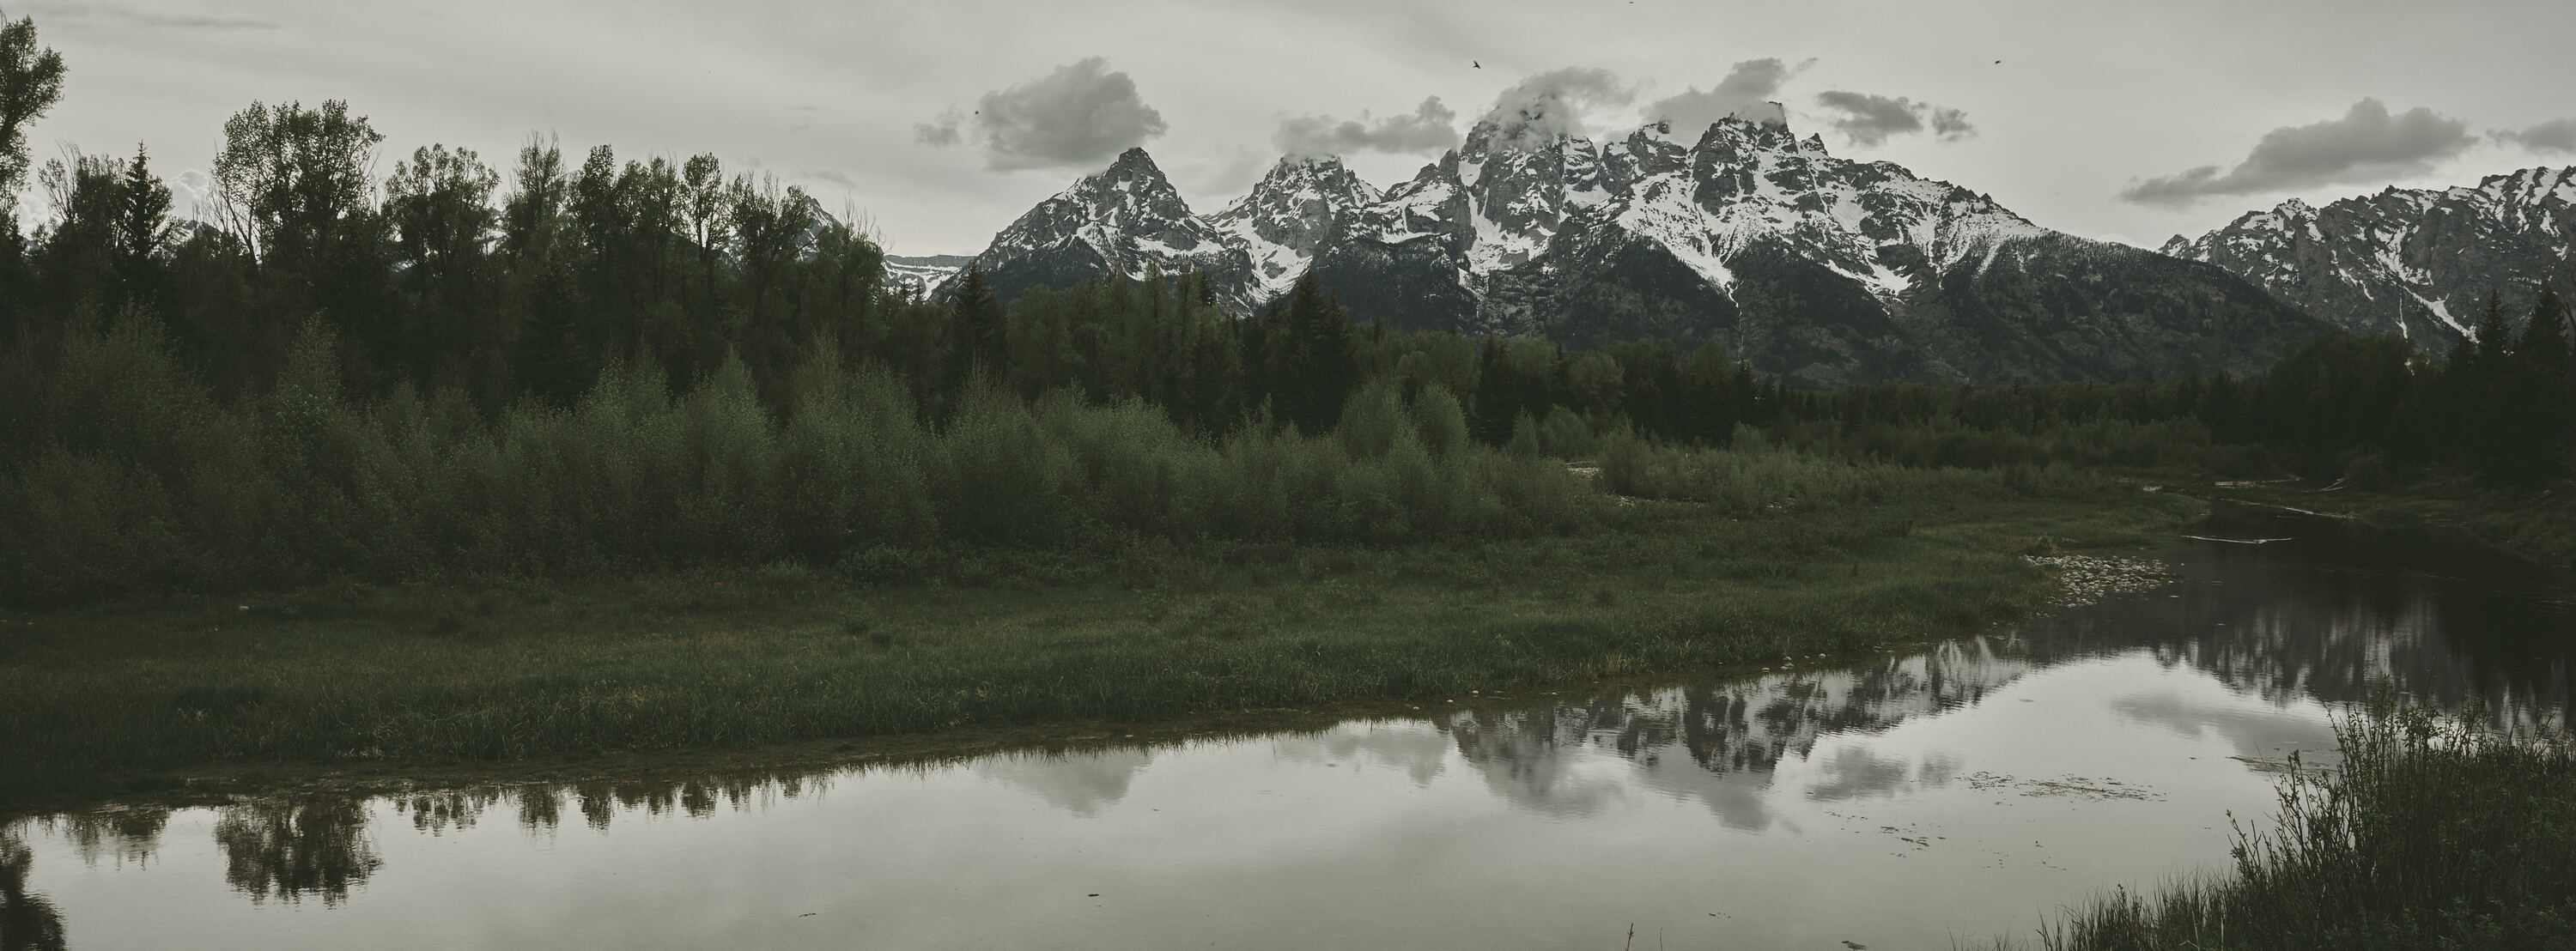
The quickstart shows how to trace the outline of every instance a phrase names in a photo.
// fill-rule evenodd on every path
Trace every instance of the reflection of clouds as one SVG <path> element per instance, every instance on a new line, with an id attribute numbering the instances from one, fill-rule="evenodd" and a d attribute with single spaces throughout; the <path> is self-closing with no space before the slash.
<path id="1" fill-rule="evenodd" d="M 1135 776 L 1150 762 L 1151 754 L 1143 748 L 1115 748 L 1102 750 L 1065 753 L 999 755 L 976 761 L 971 770 L 978 776 L 1035 794 L 1053 806 L 1088 818 L 1125 797 Z"/>
<path id="2" fill-rule="evenodd" d="M 1282 761 L 1298 763 L 1363 763 L 1403 770 L 1417 787 L 1427 785 L 1444 771 L 1449 754 L 1449 739 L 1431 725 L 1419 722 L 1382 723 L 1370 722 L 1318 733 L 1281 736 L 1273 740 L 1274 755 Z"/>
<path id="3" fill-rule="evenodd" d="M 1959 768 L 1956 759 L 1936 751 L 1925 756 L 1919 764 L 1909 759 L 1884 756 L 1864 745 L 1852 744 L 1843 747 L 1817 765 L 1824 780 L 1807 788 L 1806 795 L 1810 800 L 1835 801 L 1889 797 L 1908 785 L 1928 787 L 1946 785 Z"/>
<path id="4" fill-rule="evenodd" d="M 2285 712 L 2234 708 L 2198 703 L 2172 692 L 2131 694 L 2111 700 L 2109 710 L 2123 718 L 2138 723 L 2159 726 L 2187 739 L 2213 732 L 2228 742 L 2242 758 L 2276 759 L 2280 750 L 2331 748 L 2335 740 L 2330 728 L 2312 719 Z"/>

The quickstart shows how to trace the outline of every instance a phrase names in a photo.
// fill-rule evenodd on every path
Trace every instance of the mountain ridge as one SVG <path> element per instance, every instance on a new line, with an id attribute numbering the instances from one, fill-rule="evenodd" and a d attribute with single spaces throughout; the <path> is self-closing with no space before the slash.
<path id="1" fill-rule="evenodd" d="M 2576 168 L 2541 166 L 2483 177 L 2477 185 L 2432 189 L 2389 188 L 2316 206 L 2295 198 L 2247 213 L 2194 239 L 2177 234 L 2162 247 L 2163 254 L 2216 264 L 2342 328 L 2359 333 L 2398 332 L 2436 354 L 2470 337 L 2491 291 L 2514 319 L 2528 315 L 2544 282 L 2566 295 L 2576 292 Z"/>
<path id="2" fill-rule="evenodd" d="M 1687 346 L 1720 341 L 1761 369 L 1815 387 L 1890 379 L 2031 382 L 2260 370 L 2288 346 L 2325 326 L 2218 266 L 2085 239 L 2044 228 L 1959 185 L 1918 177 L 1899 165 L 1833 157 L 1819 136 L 1797 137 L 1777 107 L 1733 114 L 1696 132 L 1657 122 L 1604 141 L 1478 122 L 1460 146 L 1380 193 L 1330 159 L 1282 159 L 1249 194 L 1215 215 L 1194 216 L 1138 148 L 1033 209 L 976 258 L 1004 294 L 1042 283 L 1060 287 L 1093 274 L 1141 275 L 1149 260 L 1167 273 L 1200 268 L 1227 309 L 1247 314 L 1275 300 L 1308 269 L 1358 317 L 1402 328 L 1546 338 L 1583 347 L 1648 336 Z"/>

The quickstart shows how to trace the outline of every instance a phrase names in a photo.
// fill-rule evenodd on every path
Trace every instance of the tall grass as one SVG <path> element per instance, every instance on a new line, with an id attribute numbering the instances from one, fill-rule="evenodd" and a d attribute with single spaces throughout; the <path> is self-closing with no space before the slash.
<path id="1" fill-rule="evenodd" d="M 2474 726 L 2481 717 L 2444 718 L 2385 697 L 2337 726 L 2341 764 L 2331 770 L 2294 770 L 2281 789 L 2276 829 L 2239 832 L 2232 878 L 2188 883 L 2151 898 L 2121 891 L 2078 912 L 2042 938 L 2051 951 L 2147 951 L 2151 949 L 2562 949 L 2576 946 L 2576 737 L 2563 730 L 2539 736 L 2500 733 Z"/>

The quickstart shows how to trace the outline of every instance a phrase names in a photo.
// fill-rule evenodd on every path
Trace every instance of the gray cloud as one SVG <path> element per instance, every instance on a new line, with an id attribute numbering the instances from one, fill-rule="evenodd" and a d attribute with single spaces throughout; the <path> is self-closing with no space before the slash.
<path id="1" fill-rule="evenodd" d="M 2393 116 L 2379 100 L 2366 98 L 2352 106 L 2344 118 L 2272 130 L 2259 141 L 2244 160 L 2227 170 L 2213 164 L 2132 184 L 2120 192 L 2122 200 L 2143 205 L 2182 209 L 2208 197 L 2244 195 L 2332 184 L 2362 184 L 2431 171 L 2437 162 L 2460 154 L 2475 142 L 2465 123 L 2421 106 Z"/>
<path id="2" fill-rule="evenodd" d="M 1498 140 L 1523 145 L 1539 145 L 1553 140 L 1559 135 L 1583 135 L 1582 113 L 1588 109 L 1607 106 L 1624 106 L 1635 99 L 1635 91 L 1606 69 L 1569 67 L 1531 76 L 1500 94 L 1493 109 L 1480 120 L 1498 126 Z"/>
<path id="3" fill-rule="evenodd" d="M 129 26 L 181 29 L 230 30 L 271 30 L 283 27 L 279 22 L 249 18 L 159 13 L 108 3 L 84 2 L 76 4 L 32 3 L 23 9 L 46 21 L 85 19 L 111 20 Z"/>
<path id="4" fill-rule="evenodd" d="M 1972 137 L 1976 131 L 1962 110 L 1914 101 L 1907 97 L 1893 97 L 1836 90 L 1818 94 L 1817 102 L 1835 115 L 1830 120 L 1832 125 L 1855 144 L 1873 147 L 1896 135 L 1919 133 L 1928 129 L 1938 138 L 1946 141 Z"/>
<path id="5" fill-rule="evenodd" d="M 1814 64 L 1816 60 L 1810 59 L 1792 66 L 1776 57 L 1737 62 L 1720 82 L 1706 92 L 1692 86 L 1684 92 L 1652 103 L 1643 109 L 1642 118 L 1647 123 L 1670 122 L 1677 128 L 1702 129 L 1746 107 L 1778 100 L 1780 87 Z"/>
<path id="6" fill-rule="evenodd" d="M 840 171 L 824 169 L 814 169 L 805 171 L 804 176 L 817 180 L 839 185 L 845 189 L 853 189 L 857 187 L 855 181 L 848 175 Z"/>
<path id="7" fill-rule="evenodd" d="M 1356 120 L 1338 120 L 1317 114 L 1284 119 L 1273 138 L 1277 146 L 1288 154 L 1312 157 L 1335 156 L 1367 151 L 1394 153 L 1436 152 L 1457 145 L 1456 114 L 1436 96 L 1425 99 L 1411 114 L 1374 118 L 1364 112 Z"/>
<path id="8" fill-rule="evenodd" d="M 1105 58 L 1092 57 L 1058 68 L 1045 77 L 983 95 L 973 115 L 952 108 L 932 122 L 915 125 L 915 141 L 940 148 L 970 143 L 984 154 L 988 168 L 995 171 L 1094 166 L 1128 149 L 1168 130 L 1160 114 L 1142 101 L 1128 74 L 1107 71 Z"/>
<path id="9" fill-rule="evenodd" d="M 2520 146 L 2531 151 L 2549 153 L 2576 153 L 2576 118 L 2561 118 L 2540 123 L 2521 130 L 2498 130 L 2490 134 L 2499 143 Z"/>

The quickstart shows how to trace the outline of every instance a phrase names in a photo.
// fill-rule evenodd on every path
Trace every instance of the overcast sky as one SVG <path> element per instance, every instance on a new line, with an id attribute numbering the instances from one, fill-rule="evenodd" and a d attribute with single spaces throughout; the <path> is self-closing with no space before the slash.
<path id="1" fill-rule="evenodd" d="M 1984 192 L 2045 227 L 2152 246 L 2294 196 L 2320 201 L 2390 185 L 2448 185 L 2531 165 L 2576 163 L 2575 4 L 2562 0 L 2242 0 L 1724 3 L 1707 0 L 1318 0 L 1272 3 L 914 0 L 907 2 L 508 0 L 0 0 L 6 17 L 30 16 L 70 68 L 62 102 L 30 131 L 40 159 L 66 142 L 119 155 L 148 142 L 165 177 L 210 166 L 225 117 L 253 101 L 344 99 L 387 137 L 377 173 L 424 144 L 466 145 L 502 169 L 530 132 L 553 132 L 569 154 L 610 143 L 625 157 L 706 152 L 806 187 L 832 209 L 859 209 L 897 254 L 972 253 L 1029 206 L 1141 141 L 1200 212 L 1216 211 L 1284 151 L 1337 152 L 1381 188 L 1405 179 L 1498 103 L 1551 110 L 1550 121 L 1616 135 L 1659 108 L 1682 114 L 1752 91 L 1779 98 L 1798 130 L 1822 132 L 1836 154 L 1889 161 Z"/>

